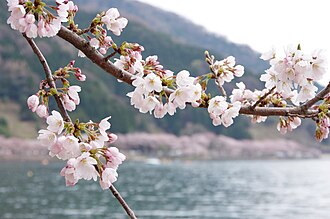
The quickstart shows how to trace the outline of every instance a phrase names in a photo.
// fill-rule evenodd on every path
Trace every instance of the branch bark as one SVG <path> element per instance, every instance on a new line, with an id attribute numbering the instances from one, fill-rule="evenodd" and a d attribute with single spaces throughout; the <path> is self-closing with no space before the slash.
<path id="1" fill-rule="evenodd" d="M 49 86 L 57 91 L 56 85 L 54 80 L 52 76 L 52 72 L 44 56 L 34 41 L 30 38 L 28 38 L 24 33 L 23 36 L 26 39 L 33 51 L 35 53 L 43 67 L 46 78 L 47 81 Z M 63 117 L 63 119 L 67 122 L 71 122 L 71 120 L 66 110 L 65 109 L 63 104 L 60 98 L 56 93 L 54 96 L 54 98 L 55 100 Z"/>
<path id="2" fill-rule="evenodd" d="M 59 31 L 58 36 L 71 44 L 76 48 L 84 53 L 91 61 L 97 65 L 106 72 L 119 79 L 129 84 L 132 84 L 132 74 L 126 71 L 117 68 L 114 64 L 109 61 L 105 60 L 103 55 L 102 55 L 92 47 L 89 44 L 85 39 L 73 32 L 66 28 L 62 26 L 61 30 Z M 240 114 L 250 115 L 271 116 L 290 116 L 311 117 L 317 115 L 318 111 L 309 109 L 311 106 L 323 98 L 326 94 L 330 92 L 330 82 L 329 85 L 315 96 L 316 97 L 307 102 L 303 105 L 299 107 L 287 107 L 283 108 L 275 107 L 250 107 L 241 107 Z M 166 94 L 170 94 L 174 91 L 170 89 L 166 89 Z"/>
<path id="3" fill-rule="evenodd" d="M 57 91 L 55 82 L 52 76 L 52 72 L 48 64 L 46 59 L 36 44 L 33 39 L 29 38 L 24 34 L 23 35 L 24 37 L 27 41 L 38 58 L 43 67 L 46 78 L 49 85 L 49 86 Z M 137 219 L 133 211 L 125 201 L 120 194 L 112 184 L 109 189 L 122 206 L 126 212 L 128 216 L 132 219 Z M 57 105 L 62 115 L 64 120 L 71 123 L 71 119 L 66 110 L 61 100 L 58 95 L 54 95 Z"/>

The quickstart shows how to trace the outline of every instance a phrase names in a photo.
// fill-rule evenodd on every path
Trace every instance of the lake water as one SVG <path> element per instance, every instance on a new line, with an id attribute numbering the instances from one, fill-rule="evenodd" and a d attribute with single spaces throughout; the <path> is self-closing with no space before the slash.
<path id="1" fill-rule="evenodd" d="M 275 218 L 288 219 L 330 219 L 330 160 L 294 160 L 292 161 L 230 161 L 208 162 L 178 162 L 161 165 L 154 165 L 132 162 L 127 162 L 120 167 L 120 176 L 115 185 L 125 198 L 139 218 L 154 219 L 163 218 L 226 219 L 271 219 Z M 80 181 L 78 185 L 72 188 L 67 188 L 63 178 L 58 174 L 63 164 L 59 163 L 52 163 L 45 165 L 34 162 L 18 163 L 1 161 L 0 166 L 0 219 L 85 219 L 116 219 L 127 218 L 122 209 L 109 191 L 102 191 L 97 183 Z"/>

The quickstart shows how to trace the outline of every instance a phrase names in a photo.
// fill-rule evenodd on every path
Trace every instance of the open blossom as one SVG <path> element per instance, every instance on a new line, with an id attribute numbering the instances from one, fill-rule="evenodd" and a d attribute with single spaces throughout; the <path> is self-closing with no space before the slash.
<path id="1" fill-rule="evenodd" d="M 24 19 L 24 17 L 26 14 L 25 8 L 21 5 L 14 5 L 13 3 L 13 5 L 9 7 L 10 12 L 11 10 L 11 14 L 10 16 L 7 20 L 7 24 L 10 24 L 11 28 L 15 30 L 19 30 L 20 26 L 21 26 L 19 22 L 21 20 L 19 19 Z"/>
<path id="2" fill-rule="evenodd" d="M 224 112 L 221 117 L 222 121 L 222 124 L 226 127 L 228 127 L 233 124 L 233 118 L 237 117 L 239 115 L 239 111 L 241 107 L 241 103 L 239 102 L 234 102 L 233 105 L 226 110 Z"/>
<path id="3" fill-rule="evenodd" d="M 142 113 L 152 112 L 151 111 L 155 108 L 158 103 L 159 105 L 159 102 L 156 97 L 152 96 L 149 96 L 145 99 L 144 99 L 142 107 L 138 110 Z"/>
<path id="4" fill-rule="evenodd" d="M 118 148 L 114 147 L 111 147 L 106 149 L 105 154 L 107 162 L 107 167 L 114 168 L 112 169 L 117 169 L 120 164 L 126 159 L 126 156 L 120 152 L 119 152 Z"/>
<path id="5" fill-rule="evenodd" d="M 101 135 L 106 136 L 107 136 L 106 130 L 107 131 L 109 128 L 110 130 L 111 124 L 107 121 L 112 117 L 110 116 L 108 117 L 107 117 L 102 120 L 101 121 L 99 124 L 99 130 L 101 134 Z"/>
<path id="6" fill-rule="evenodd" d="M 101 21 L 106 24 L 108 30 L 112 31 L 115 35 L 119 36 L 124 28 L 127 26 L 128 22 L 128 21 L 126 18 L 120 17 L 120 14 L 117 8 L 110 8 L 102 18 Z"/>
<path id="7" fill-rule="evenodd" d="M 27 104 L 29 109 L 33 112 L 35 112 L 39 104 L 39 97 L 37 95 L 34 95 L 30 96 L 27 100 Z"/>
<path id="8" fill-rule="evenodd" d="M 38 132 L 39 134 L 39 135 L 37 139 L 41 142 L 42 145 L 46 146 L 50 146 L 54 145 L 57 141 L 57 137 L 55 133 L 51 131 L 42 129 Z"/>
<path id="9" fill-rule="evenodd" d="M 54 18 L 50 20 L 45 18 L 41 17 L 38 23 L 38 29 L 37 31 L 39 36 L 42 37 L 52 37 L 56 36 L 59 31 L 61 27 L 61 20 L 58 18 Z"/>
<path id="10" fill-rule="evenodd" d="M 35 18 L 33 14 L 27 14 L 24 18 L 20 18 L 19 21 L 19 25 L 18 29 L 21 33 L 25 33 L 27 37 L 32 38 L 36 38 L 38 36 L 37 29 L 38 29 L 36 24 L 35 23 Z"/>
<path id="11" fill-rule="evenodd" d="M 64 107 L 67 111 L 71 111 L 70 112 L 75 110 L 76 109 L 76 105 L 74 101 L 68 96 L 70 95 L 64 94 L 61 99 L 62 99 L 64 106 Z"/>
<path id="12" fill-rule="evenodd" d="M 82 154 L 76 159 L 76 163 L 75 167 L 77 176 L 79 179 L 91 180 L 92 178 L 95 182 L 97 180 L 98 174 L 94 166 L 95 164 L 96 166 L 97 162 L 95 158 L 91 157 L 89 152 L 85 152 Z"/>
<path id="13" fill-rule="evenodd" d="M 70 86 L 68 89 L 68 95 L 73 102 L 77 105 L 79 105 L 80 101 L 79 94 L 77 93 L 81 91 L 81 87 L 80 86 L 76 86 L 76 85 L 74 86 Z"/>
<path id="14" fill-rule="evenodd" d="M 50 146 L 49 148 L 50 152 L 49 151 L 50 156 L 54 157 L 55 156 L 59 158 L 59 159 L 66 160 L 72 158 L 78 157 L 81 153 L 80 148 L 78 141 L 78 139 L 73 136 L 60 136 L 55 144 Z"/>
<path id="15" fill-rule="evenodd" d="M 176 83 L 178 86 L 179 87 L 183 87 L 194 84 L 195 78 L 190 76 L 190 74 L 187 70 L 183 70 L 179 72 L 176 76 Z"/>
<path id="16" fill-rule="evenodd" d="M 55 133 L 60 134 L 64 128 L 64 122 L 62 117 L 60 113 L 54 110 L 52 111 L 52 116 L 47 117 L 46 122 L 48 125 L 47 129 Z"/>
<path id="17" fill-rule="evenodd" d="M 111 168 L 105 168 L 102 172 L 101 178 L 100 181 L 100 185 L 103 190 L 107 189 L 116 181 L 117 181 L 118 174 L 115 169 Z"/>
<path id="18" fill-rule="evenodd" d="M 208 111 L 212 120 L 213 125 L 216 126 L 223 124 L 226 128 L 227 127 L 233 124 L 233 118 L 237 117 L 239 115 L 239 111 L 241 107 L 241 102 L 237 101 L 231 104 L 227 103 L 225 98 L 221 96 L 217 96 L 212 98 L 209 102 Z"/>
<path id="19" fill-rule="evenodd" d="M 162 102 L 160 102 L 155 106 L 154 113 L 155 118 L 162 118 L 166 115 L 167 111 L 166 106 L 165 108 Z"/>
<path id="20" fill-rule="evenodd" d="M 72 159 L 69 159 L 66 166 L 61 170 L 60 175 L 65 177 L 66 185 L 67 186 L 73 186 L 77 183 L 79 179 L 76 172 L 75 166 L 77 162 L 75 158 L 70 158 Z"/>
<path id="21" fill-rule="evenodd" d="M 151 92 L 153 91 L 160 92 L 162 89 L 162 83 L 160 77 L 153 73 L 150 73 L 144 78 L 145 88 L 147 92 Z"/>
<path id="22" fill-rule="evenodd" d="M 208 108 L 208 111 L 211 115 L 211 113 L 215 115 L 219 115 L 223 114 L 226 109 L 228 108 L 228 104 L 225 99 L 225 98 L 221 96 L 218 96 L 214 97 L 210 100 Z"/>
<path id="23" fill-rule="evenodd" d="M 144 71 L 144 70 L 143 66 L 141 62 L 142 61 L 142 57 L 140 53 L 135 51 L 132 51 L 129 55 L 125 56 L 121 55 L 120 58 L 121 59 L 115 59 L 114 65 L 119 68 L 127 71 L 131 73 L 132 74 L 136 74 L 136 72 L 138 76 L 142 76 Z"/>

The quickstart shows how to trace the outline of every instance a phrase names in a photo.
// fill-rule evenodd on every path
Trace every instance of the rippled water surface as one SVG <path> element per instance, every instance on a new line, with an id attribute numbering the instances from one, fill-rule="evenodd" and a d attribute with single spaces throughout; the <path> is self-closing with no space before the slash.
<path id="1" fill-rule="evenodd" d="M 162 165 L 150 165 L 142 163 L 128 162 L 120 167 L 120 176 L 116 186 L 134 210 L 138 218 L 154 219 L 159 218 L 195 218 L 206 219 L 211 218 L 236 219 L 269 219 L 277 218 L 290 219 L 330 219 L 330 160 L 301 160 L 299 161 L 237 161 L 174 163 Z M 56 163 L 45 165 L 30 162 L 24 163 L 0 162 L 0 219 L 51 219 L 116 218 L 127 218 L 109 191 L 102 191 L 97 183 L 80 181 L 78 185 L 72 188 L 66 188 L 64 180 L 59 174 L 62 164 Z"/>

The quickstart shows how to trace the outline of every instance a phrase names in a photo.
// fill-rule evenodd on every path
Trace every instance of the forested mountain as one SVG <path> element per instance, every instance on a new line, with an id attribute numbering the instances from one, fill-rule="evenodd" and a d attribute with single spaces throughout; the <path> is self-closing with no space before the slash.
<path id="1" fill-rule="evenodd" d="M 92 1 L 92 5 L 88 5 L 86 0 L 76 0 L 79 7 L 83 9 L 89 8 L 89 11 L 81 10 L 78 14 L 77 20 L 81 27 L 87 27 L 89 22 L 101 8 L 106 9 L 111 6 L 118 7 L 124 16 L 129 17 L 129 24 L 120 37 L 113 37 L 117 44 L 124 41 L 139 43 L 145 47 L 144 57 L 157 54 L 161 62 L 166 68 L 177 72 L 183 69 L 187 69 L 194 75 L 199 75 L 208 71 L 208 67 L 204 62 L 204 51 L 207 49 L 219 59 L 231 54 L 236 56 L 239 63 L 254 69 L 254 73 L 248 70 L 242 80 L 251 88 L 261 87 L 259 80 L 259 70 L 267 67 L 260 63 L 259 69 L 255 68 L 259 55 L 246 46 L 237 45 L 228 41 L 224 38 L 207 33 L 188 21 L 176 15 L 137 2 L 113 0 L 109 1 Z M 251 137 L 248 119 L 243 116 L 235 119 L 235 123 L 231 128 L 214 127 L 205 109 L 190 109 L 181 111 L 172 117 L 168 116 L 164 119 L 158 120 L 147 114 L 141 114 L 129 105 L 129 99 L 125 96 L 127 92 L 132 91 L 132 87 L 123 83 L 118 83 L 116 79 L 106 74 L 87 59 L 77 58 L 77 50 L 67 43 L 56 37 L 51 39 L 37 39 L 37 43 L 48 60 L 53 71 L 64 66 L 71 60 L 75 59 L 77 64 L 87 76 L 87 81 L 83 83 L 73 82 L 82 86 L 81 103 L 77 111 L 73 114 L 73 118 L 78 117 L 85 121 L 90 119 L 97 121 L 107 116 L 112 115 L 111 121 L 112 125 L 111 130 L 115 132 L 125 133 L 134 131 L 167 132 L 178 134 L 190 134 L 207 130 L 241 139 Z M 0 1 L 0 22 L 0 104 L 17 103 L 20 108 L 18 115 L 21 120 L 28 121 L 33 120 L 37 130 L 40 126 L 36 121 L 40 121 L 26 108 L 26 98 L 37 91 L 39 82 L 43 77 L 42 68 L 24 39 L 17 31 L 13 31 L 6 23 L 8 13 L 5 1 Z M 11 118 L 2 113 L 0 108 L 0 133 L 7 133 L 7 135 L 13 135 L 13 130 L 9 134 L 6 125 L 11 122 Z"/>
<path id="2" fill-rule="evenodd" d="M 135 20 L 143 24 L 148 28 L 155 31 L 165 33 L 172 37 L 175 40 L 185 44 L 197 46 L 209 50 L 211 49 L 224 56 L 232 55 L 236 57 L 237 61 L 242 64 L 253 73 L 259 75 L 267 68 L 268 64 L 265 62 L 259 59 L 260 54 L 256 52 L 246 45 L 236 44 L 229 41 L 225 37 L 208 32 L 202 27 L 193 23 L 190 21 L 176 14 L 162 10 L 152 6 L 133 0 L 113 0 L 109 1 L 99 0 L 92 1 L 86 0 L 76 0 L 76 2 L 83 3 L 81 9 L 86 10 L 104 10 L 111 7 L 116 7 L 120 9 L 120 12 L 131 20 Z M 221 22 L 225 21 L 219 21 L 219 26 L 221 26 Z"/>

